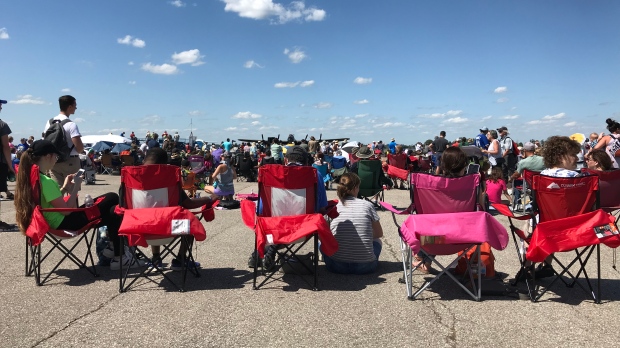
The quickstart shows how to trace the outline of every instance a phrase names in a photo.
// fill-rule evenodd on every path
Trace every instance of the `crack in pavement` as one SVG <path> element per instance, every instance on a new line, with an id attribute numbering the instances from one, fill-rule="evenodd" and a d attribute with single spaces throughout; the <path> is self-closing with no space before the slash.
<path id="1" fill-rule="evenodd" d="M 90 315 L 95 313 L 100 310 L 116 298 L 122 294 L 117 293 L 106 301 L 100 304 L 99 306 L 92 310 L 77 317 L 70 321 L 63 327 L 51 333 L 51 334 L 32 345 L 32 347 L 36 347 L 42 344 L 53 337 L 67 329 L 74 323 Z"/>
<path id="2" fill-rule="evenodd" d="M 453 347 L 457 346 L 456 328 L 455 327 L 456 320 L 456 316 L 446 305 L 441 302 L 432 300 L 422 300 L 430 305 L 425 306 L 430 309 L 434 315 L 438 324 L 450 331 L 445 337 L 447 339 L 447 343 Z M 439 312 L 435 306 L 437 305 L 446 309 L 452 318 L 451 323 L 444 323 L 443 317 Z"/>

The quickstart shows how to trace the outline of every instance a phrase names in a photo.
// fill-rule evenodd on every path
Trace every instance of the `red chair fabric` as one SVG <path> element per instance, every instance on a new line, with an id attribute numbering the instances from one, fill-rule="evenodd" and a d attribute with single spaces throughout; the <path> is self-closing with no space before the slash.
<path id="1" fill-rule="evenodd" d="M 585 168 L 581 171 L 596 176 L 599 178 L 600 197 L 600 207 L 606 211 L 609 212 L 620 209 L 620 170 L 603 171 L 592 170 Z"/>
<path id="2" fill-rule="evenodd" d="M 572 178 L 564 178 L 536 175 L 533 177 L 532 188 L 534 192 L 536 209 L 538 210 L 541 222 L 549 221 L 586 213 L 593 210 L 597 199 L 598 183 L 599 185 L 598 177 L 592 176 L 588 176 Z"/>

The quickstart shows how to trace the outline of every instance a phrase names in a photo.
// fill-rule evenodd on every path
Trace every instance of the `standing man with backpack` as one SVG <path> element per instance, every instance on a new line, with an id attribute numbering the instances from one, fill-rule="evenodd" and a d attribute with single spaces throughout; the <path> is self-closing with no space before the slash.
<path id="1" fill-rule="evenodd" d="M 68 95 L 59 97 L 60 114 L 55 117 L 47 121 L 44 130 L 44 139 L 51 141 L 60 153 L 59 159 L 50 172 L 51 178 L 62 186 L 66 177 L 70 174 L 75 174 L 81 167 L 79 155 L 85 150 L 81 138 L 81 134 L 76 123 L 71 121 L 69 117 L 74 114 L 77 108 L 77 103 L 75 97 Z"/>
<path id="2" fill-rule="evenodd" d="M 502 156 L 505 160 L 502 166 L 503 177 L 506 182 L 508 182 L 508 180 L 512 175 L 516 169 L 518 159 L 515 151 L 515 147 L 512 139 L 508 136 L 509 132 L 506 126 L 504 126 L 497 129 L 499 136 L 500 136 L 499 141 L 501 148 Z"/>

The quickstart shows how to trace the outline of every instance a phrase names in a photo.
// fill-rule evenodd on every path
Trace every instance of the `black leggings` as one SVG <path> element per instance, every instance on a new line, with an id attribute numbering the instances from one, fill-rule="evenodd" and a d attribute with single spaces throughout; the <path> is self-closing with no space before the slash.
<path id="1" fill-rule="evenodd" d="M 96 227 L 107 226 L 109 238 L 113 241 L 115 256 L 120 256 L 121 252 L 120 241 L 118 233 L 122 220 L 121 216 L 114 213 L 114 209 L 119 203 L 119 196 L 115 193 L 110 192 L 95 198 L 92 200 L 96 201 L 100 198 L 104 198 L 101 202 L 97 204 L 100 213 L 101 221 Z M 76 231 L 81 229 L 90 222 L 83 210 L 79 212 L 73 212 L 65 217 L 56 229 L 63 230 Z M 84 208 L 83 204 L 80 208 Z"/>

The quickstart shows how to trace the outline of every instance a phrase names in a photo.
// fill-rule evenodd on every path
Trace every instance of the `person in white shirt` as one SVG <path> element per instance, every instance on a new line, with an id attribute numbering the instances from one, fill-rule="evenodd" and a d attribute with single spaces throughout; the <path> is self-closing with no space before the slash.
<path id="1" fill-rule="evenodd" d="M 50 172 L 50 177 L 61 186 L 63 185 L 67 176 L 71 174 L 75 174 L 81 167 L 79 155 L 84 151 L 84 146 L 81 139 L 81 134 L 76 123 L 71 121 L 64 124 L 65 135 L 66 137 L 67 145 L 72 148 L 67 160 L 54 165 Z M 64 95 L 59 98 L 59 102 L 60 114 L 52 119 L 62 121 L 74 114 L 77 108 L 77 103 L 75 97 L 68 95 Z M 43 133 L 45 133 L 50 126 L 49 120 L 47 120 Z"/>

